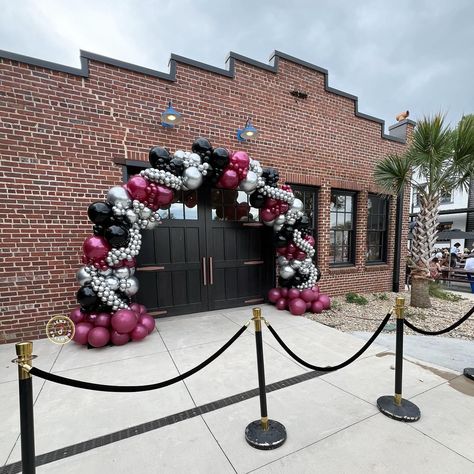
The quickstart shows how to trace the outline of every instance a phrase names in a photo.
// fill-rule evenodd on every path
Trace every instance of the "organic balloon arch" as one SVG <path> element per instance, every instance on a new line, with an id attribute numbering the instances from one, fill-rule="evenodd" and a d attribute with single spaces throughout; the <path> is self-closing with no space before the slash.
<path id="1" fill-rule="evenodd" d="M 138 292 L 138 281 L 134 275 L 137 257 L 141 246 L 141 230 L 153 229 L 160 221 L 159 210 L 169 208 L 174 198 L 175 190 L 197 190 L 205 181 L 218 188 L 245 191 L 249 196 L 250 205 L 260 210 L 260 218 L 265 224 L 274 228 L 274 238 L 278 257 L 279 287 L 269 290 L 268 300 L 281 310 L 289 309 L 292 314 L 300 315 L 309 310 L 318 313 L 330 307 L 329 297 L 321 294 L 316 284 L 321 275 L 313 262 L 315 241 L 309 230 L 309 221 L 303 210 L 303 203 L 296 198 L 288 185 L 278 186 L 279 174 L 274 168 L 263 168 L 244 151 L 231 152 L 224 148 L 213 148 L 206 138 L 197 138 L 192 145 L 192 152 L 177 150 L 172 157 L 166 148 L 154 147 L 149 152 L 151 167 L 130 178 L 125 185 L 111 187 L 104 202 L 93 202 L 88 209 L 88 215 L 93 224 L 93 236 L 87 238 L 83 245 L 83 267 L 77 271 L 77 280 L 82 285 L 76 295 L 80 306 L 72 311 L 70 316 L 76 327 L 74 339 L 77 343 L 100 347 L 110 344 L 121 345 L 144 338 L 155 328 L 155 321 L 143 305 L 132 303 L 131 298 Z"/>

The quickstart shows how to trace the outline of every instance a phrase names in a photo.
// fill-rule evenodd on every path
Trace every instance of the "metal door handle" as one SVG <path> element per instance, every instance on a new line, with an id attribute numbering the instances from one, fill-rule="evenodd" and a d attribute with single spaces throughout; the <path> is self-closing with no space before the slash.
<path id="1" fill-rule="evenodd" d="M 206 286 L 207 286 L 207 270 L 206 261 L 206 257 L 202 257 L 202 263 L 203 281 L 203 285 Z"/>
<path id="2" fill-rule="evenodd" d="M 209 271 L 210 281 L 210 285 L 213 285 L 213 257 L 209 257 Z"/>

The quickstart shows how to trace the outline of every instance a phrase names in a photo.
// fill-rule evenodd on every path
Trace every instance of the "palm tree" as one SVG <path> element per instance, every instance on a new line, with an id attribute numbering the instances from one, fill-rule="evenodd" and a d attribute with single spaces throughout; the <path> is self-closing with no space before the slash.
<path id="1" fill-rule="evenodd" d="M 459 187 L 467 187 L 471 176 L 474 175 L 474 115 L 464 116 L 454 130 L 445 125 L 443 115 L 438 114 L 433 117 L 425 117 L 417 123 L 409 149 L 404 155 L 389 155 L 377 164 L 374 171 L 375 182 L 388 193 L 401 194 L 411 185 L 419 197 L 420 212 L 415 220 L 411 250 L 417 270 L 413 271 L 411 305 L 418 307 L 430 307 L 429 290 L 429 261 L 432 254 L 437 233 L 439 201 L 442 195 L 450 192 Z"/>

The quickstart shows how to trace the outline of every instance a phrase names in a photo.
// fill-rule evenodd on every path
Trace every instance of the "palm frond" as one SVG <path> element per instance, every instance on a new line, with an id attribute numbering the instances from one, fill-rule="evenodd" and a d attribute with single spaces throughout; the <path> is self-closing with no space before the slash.
<path id="1" fill-rule="evenodd" d="M 412 163 L 409 157 L 405 155 L 389 155 L 376 164 L 374 171 L 374 180 L 383 190 L 389 193 L 398 194 L 402 192 L 404 187 L 410 183 L 412 172 Z"/>

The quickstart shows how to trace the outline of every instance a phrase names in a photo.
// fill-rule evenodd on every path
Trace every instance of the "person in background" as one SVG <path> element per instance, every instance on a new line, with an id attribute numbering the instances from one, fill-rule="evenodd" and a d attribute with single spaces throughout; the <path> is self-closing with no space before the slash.
<path id="1" fill-rule="evenodd" d="M 440 278 L 441 274 L 441 268 L 438 257 L 434 257 L 430 262 L 429 265 L 430 275 L 434 280 L 438 280 Z"/>
<path id="2" fill-rule="evenodd" d="M 471 288 L 471 292 L 474 293 L 474 248 L 467 257 L 464 269 L 467 273 L 467 277 L 470 283 Z"/>
<path id="3" fill-rule="evenodd" d="M 451 247 L 450 252 L 450 265 L 452 268 L 456 267 L 457 261 L 458 261 L 458 257 L 460 253 L 460 243 L 457 242 Z"/>

